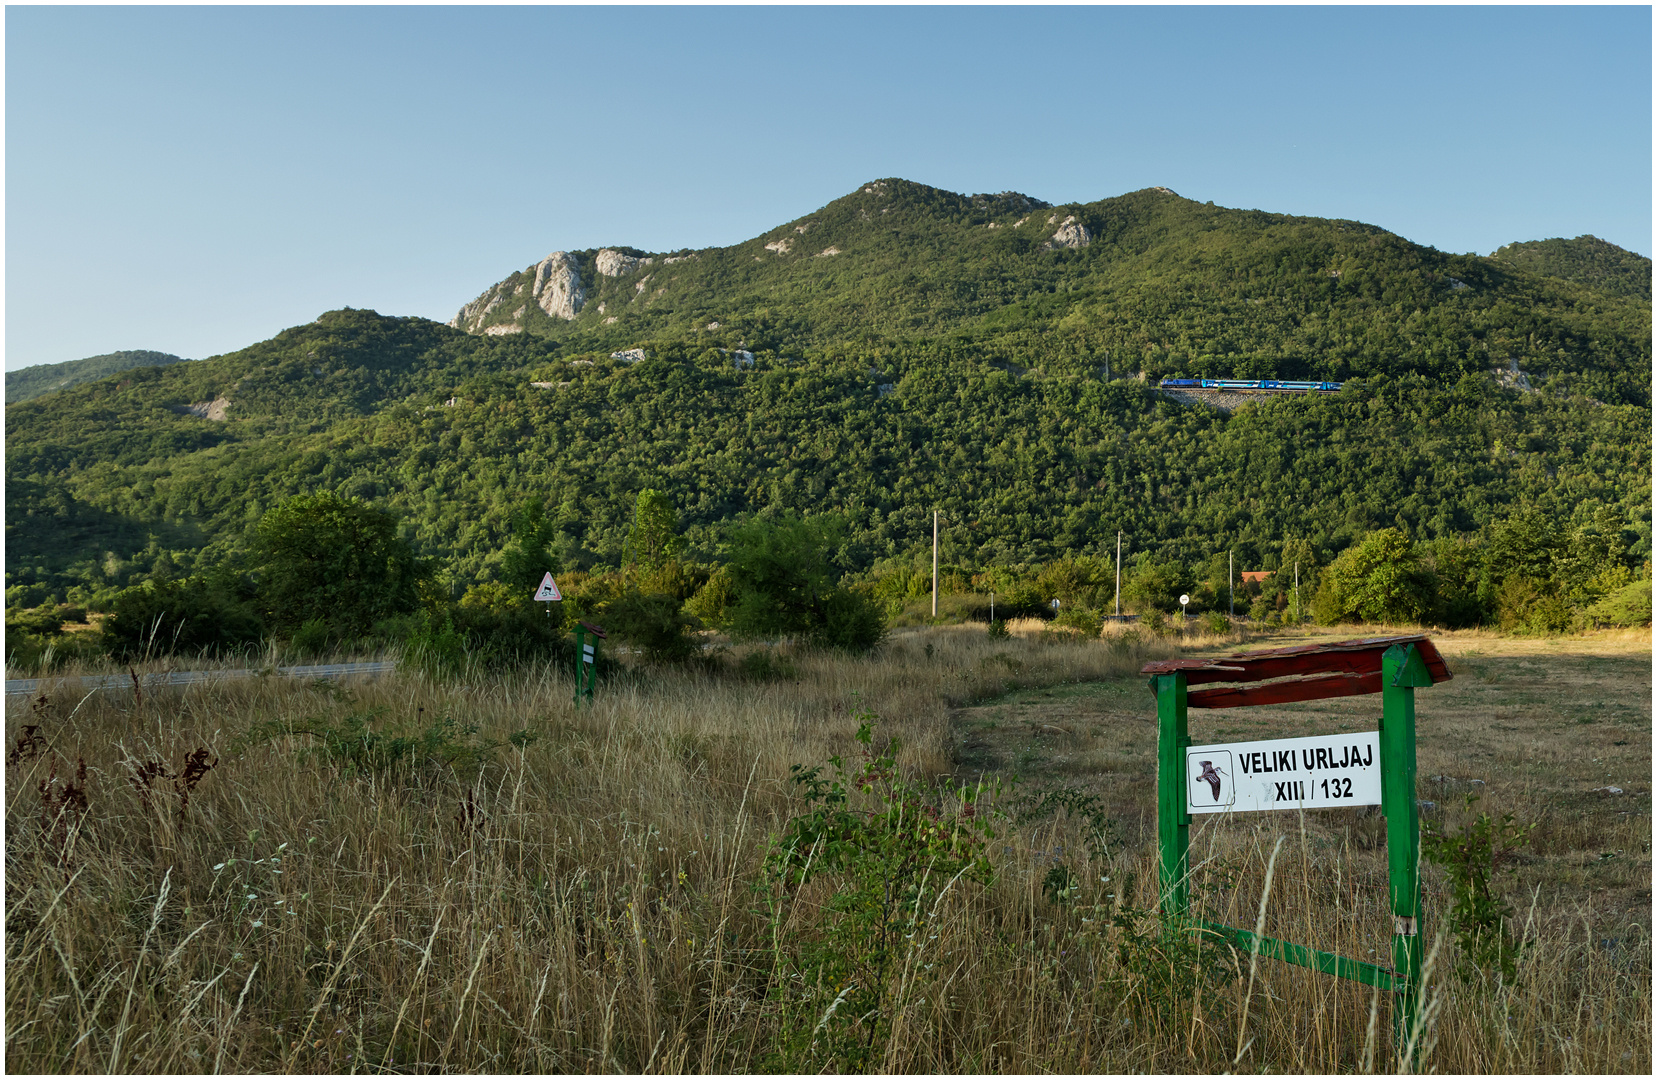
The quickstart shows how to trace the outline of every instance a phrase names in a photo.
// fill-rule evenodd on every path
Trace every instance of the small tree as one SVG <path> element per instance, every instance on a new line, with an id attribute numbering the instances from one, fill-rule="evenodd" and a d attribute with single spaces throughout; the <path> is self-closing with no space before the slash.
<path id="1" fill-rule="evenodd" d="M 737 531 L 727 569 L 735 599 L 724 611 L 731 633 L 740 638 L 797 637 L 811 642 L 861 652 L 874 647 L 885 631 L 879 608 L 866 596 L 839 585 L 828 554 L 844 538 L 845 524 L 839 517 L 826 516 L 803 519 L 790 515 L 775 521 L 753 521 Z"/>
<path id="2" fill-rule="evenodd" d="M 501 580 L 509 586 L 532 590 L 538 585 L 547 572 L 558 573 L 559 557 L 549 549 L 556 531 L 554 523 L 546 516 L 543 499 L 533 498 L 525 503 L 512 518 L 512 539 L 502 555 Z"/>
<path id="3" fill-rule="evenodd" d="M 419 604 L 419 584 L 431 574 L 429 569 L 397 534 L 393 515 L 331 492 L 295 496 L 266 514 L 258 526 L 254 544 L 254 561 L 259 577 L 258 591 L 270 625 L 286 633 L 317 618 L 347 637 L 364 635 L 380 620 L 414 611 Z"/>
<path id="4" fill-rule="evenodd" d="M 668 561 L 674 559 L 684 549 L 684 539 L 677 534 L 677 513 L 670 498 L 666 494 L 646 488 L 637 495 L 634 524 L 627 539 L 630 563 L 643 570 L 647 576 L 652 576 L 661 570 Z"/>
<path id="5" fill-rule="evenodd" d="M 1313 611 L 1319 623 L 1332 624 L 1353 619 L 1404 623 L 1418 621 L 1429 608 L 1430 588 L 1419 566 L 1419 556 L 1409 536 L 1394 527 L 1372 532 L 1358 544 L 1342 553 L 1324 573 Z"/>

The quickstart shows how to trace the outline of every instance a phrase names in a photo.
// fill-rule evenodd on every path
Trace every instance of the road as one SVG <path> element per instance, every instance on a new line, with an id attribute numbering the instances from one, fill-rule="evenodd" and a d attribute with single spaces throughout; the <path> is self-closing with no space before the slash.
<path id="1" fill-rule="evenodd" d="M 92 677 L 76 677 L 6 680 L 6 698 L 34 695 L 44 687 L 77 685 L 84 691 L 132 686 L 132 676 L 126 674 Z M 391 672 L 396 667 L 392 661 L 343 664 L 280 667 L 273 670 L 276 675 L 296 678 L 323 679 L 351 676 L 371 676 Z M 175 686 L 208 681 L 248 678 L 258 673 L 252 669 L 229 669 L 222 670 L 187 672 L 153 672 L 139 676 L 141 687 Z"/>

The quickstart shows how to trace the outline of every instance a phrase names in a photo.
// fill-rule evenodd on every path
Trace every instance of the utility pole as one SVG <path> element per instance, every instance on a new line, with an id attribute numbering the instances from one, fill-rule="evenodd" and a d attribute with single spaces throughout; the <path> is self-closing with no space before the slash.
<path id="1" fill-rule="evenodd" d="M 1298 561 L 1296 561 L 1294 568 L 1294 607 L 1297 625 L 1299 624 L 1301 615 L 1299 595 L 1298 576 Z"/>
<path id="2" fill-rule="evenodd" d="M 1228 585 L 1229 611 L 1230 617 L 1234 619 L 1235 615 L 1234 592 L 1234 556 L 1232 552 L 1228 551 Z"/>
<path id="3" fill-rule="evenodd" d="M 937 617 L 938 597 L 938 511 L 934 510 L 932 577 L 932 616 Z"/>
<path id="4" fill-rule="evenodd" d="M 1121 549 L 1121 532 L 1119 529 L 1117 540 L 1116 563 L 1116 582 L 1115 615 L 1119 617 L 1121 615 L 1120 604 Z"/>

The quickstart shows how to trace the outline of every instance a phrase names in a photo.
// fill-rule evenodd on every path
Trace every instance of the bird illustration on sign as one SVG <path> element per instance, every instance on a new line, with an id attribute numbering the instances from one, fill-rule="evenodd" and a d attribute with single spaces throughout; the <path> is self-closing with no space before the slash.
<path id="1" fill-rule="evenodd" d="M 1220 801 L 1222 779 L 1211 761 L 1205 760 L 1199 762 L 1201 770 L 1196 779 L 1207 781 L 1210 785 L 1213 797 L 1216 802 Z"/>

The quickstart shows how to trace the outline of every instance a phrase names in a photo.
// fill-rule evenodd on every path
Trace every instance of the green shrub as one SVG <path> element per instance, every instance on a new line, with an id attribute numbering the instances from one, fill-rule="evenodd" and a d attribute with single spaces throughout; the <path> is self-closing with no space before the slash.
<path id="1" fill-rule="evenodd" d="M 325 490 L 313 495 L 296 495 L 263 516 L 255 533 L 253 553 L 260 577 L 258 593 L 271 626 L 288 632 L 311 619 L 324 619 L 342 639 L 359 637 L 385 618 L 416 610 L 421 583 L 430 577 L 430 567 L 415 556 L 412 546 L 398 536 L 395 516 Z"/>
<path id="2" fill-rule="evenodd" d="M 111 615 L 101 627 L 104 645 L 115 659 L 125 662 L 144 656 L 207 652 L 219 654 L 257 644 L 264 629 L 247 586 L 232 578 L 192 577 L 167 581 L 148 581 L 120 592 L 113 602 Z"/>
<path id="3" fill-rule="evenodd" d="M 968 788 L 930 792 L 904 778 L 896 763 L 897 741 L 877 753 L 873 748 L 874 714 L 860 711 L 856 739 L 862 745 L 861 763 L 850 768 L 837 756 L 830 759 L 834 778 L 825 778 L 821 767 L 792 766 L 792 782 L 806 806 L 771 843 L 758 886 L 766 902 L 777 954 L 773 998 L 785 1022 L 771 1066 L 774 1071 L 864 1071 L 876 1065 L 872 1049 L 883 1044 L 904 987 L 896 977 L 909 957 L 927 948 L 927 931 L 946 892 L 965 883 L 988 884 L 992 877 L 986 846 L 995 835 Z M 794 903 L 800 888 L 822 877 L 833 883 L 827 902 L 801 910 Z"/>
<path id="4" fill-rule="evenodd" d="M 1395 528 L 1386 528 L 1368 534 L 1361 542 L 1342 553 L 1323 573 L 1318 593 L 1313 604 L 1313 613 L 1318 622 L 1327 625 L 1356 620 L 1401 623 L 1417 622 L 1428 610 L 1432 599 L 1431 586 L 1410 536 Z"/>
<path id="5" fill-rule="evenodd" d="M 1570 602 L 1556 591 L 1553 584 L 1514 574 L 1504 581 L 1497 593 L 1496 616 L 1499 628 L 1510 633 L 1542 635 L 1560 634 L 1568 630 L 1573 622 L 1573 610 Z"/>
<path id="6" fill-rule="evenodd" d="M 1588 622 L 1595 625 L 1626 626 L 1650 625 L 1652 618 L 1652 578 L 1648 577 L 1632 582 L 1586 609 L 1585 616 Z"/>
<path id="7" fill-rule="evenodd" d="M 699 625 L 697 620 L 683 611 L 681 603 L 675 596 L 663 593 L 646 594 L 634 589 L 607 604 L 603 614 L 605 629 L 619 639 L 640 650 L 648 660 L 655 662 L 684 662 L 698 651 L 698 642 L 688 633 Z"/>
<path id="8" fill-rule="evenodd" d="M 1422 856 L 1446 869 L 1453 898 L 1448 920 L 1461 953 L 1457 971 L 1468 980 L 1490 973 L 1511 984 L 1516 976 L 1516 963 L 1522 947 L 1506 923 L 1515 912 L 1498 893 L 1493 884 L 1500 863 L 1515 850 L 1528 844 L 1533 825 L 1516 825 L 1513 814 L 1503 814 L 1499 821 L 1482 812 L 1458 832 L 1443 832 L 1429 822 L 1421 837 Z M 1470 812 L 1479 797 L 1470 794 L 1465 801 Z"/>
<path id="9" fill-rule="evenodd" d="M 748 653 L 739 660 L 737 666 L 739 672 L 745 677 L 762 682 L 778 681 L 797 678 L 797 669 L 791 660 L 769 649 L 760 648 Z"/>
<path id="10" fill-rule="evenodd" d="M 1203 627 L 1209 634 L 1218 636 L 1229 635 L 1232 631 L 1232 621 L 1225 613 L 1214 611 L 1203 616 Z"/>
<path id="11" fill-rule="evenodd" d="M 774 521 L 755 520 L 734 533 L 732 558 L 726 567 L 736 599 L 724 609 L 727 625 L 736 637 L 750 639 L 794 637 L 814 644 L 864 653 L 877 645 L 885 634 L 881 611 L 872 598 L 836 583 L 838 576 L 830 566 L 830 552 L 844 541 L 845 522 L 837 517 L 800 518 L 789 515 Z"/>
<path id="12" fill-rule="evenodd" d="M 335 636 L 326 622 L 318 617 L 304 621 L 292 634 L 289 644 L 300 653 L 313 656 L 323 653 L 336 641 Z"/>
<path id="13" fill-rule="evenodd" d="M 1082 607 L 1065 607 L 1053 621 L 1053 627 L 1076 630 L 1089 637 L 1097 637 L 1102 630 L 1103 622 L 1097 613 Z"/>

